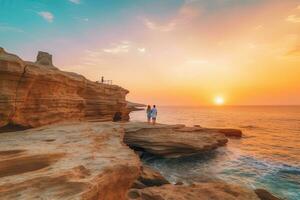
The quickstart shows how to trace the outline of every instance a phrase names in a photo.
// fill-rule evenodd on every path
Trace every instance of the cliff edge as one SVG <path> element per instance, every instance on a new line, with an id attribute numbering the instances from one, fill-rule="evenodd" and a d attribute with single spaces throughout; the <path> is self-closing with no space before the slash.
<path id="1" fill-rule="evenodd" d="M 24 61 L 16 55 L 8 53 L 2 48 L 0 48 L 0 127 L 12 125 L 16 125 L 24 127 L 36 127 L 48 124 L 65 121 L 79 120 L 100 121 L 112 121 L 117 112 L 122 120 L 129 120 L 129 112 L 126 107 L 127 103 L 125 98 L 128 91 L 116 85 L 111 85 L 93 82 L 80 75 L 73 73 L 61 71 L 53 65 L 51 55 L 45 52 L 39 52 L 36 62 L 30 62 Z"/>

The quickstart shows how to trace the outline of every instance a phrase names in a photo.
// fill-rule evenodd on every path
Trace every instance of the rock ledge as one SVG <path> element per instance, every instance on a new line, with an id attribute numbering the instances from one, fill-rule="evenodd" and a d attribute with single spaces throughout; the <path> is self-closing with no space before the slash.
<path id="1" fill-rule="evenodd" d="M 122 143 L 123 129 L 119 124 L 111 123 L 81 123 L 52 125 L 29 130 L 11 133 L 4 133 L 0 134 L 0 199 L 81 199 L 90 200 L 94 199 L 103 200 L 125 200 L 128 190 L 139 175 L 140 163 L 138 156 L 130 149 Z"/>

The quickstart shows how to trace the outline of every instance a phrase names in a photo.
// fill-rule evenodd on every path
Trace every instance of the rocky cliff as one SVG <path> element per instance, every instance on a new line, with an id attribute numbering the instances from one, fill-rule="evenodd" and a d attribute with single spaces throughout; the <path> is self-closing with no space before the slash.
<path id="1" fill-rule="evenodd" d="M 134 135 L 143 134 L 143 138 L 148 139 L 143 132 L 149 133 L 151 137 L 161 138 L 161 145 L 154 140 L 149 140 L 149 144 L 153 142 L 153 146 L 147 145 L 149 149 L 154 149 L 160 154 L 165 148 L 170 154 L 170 150 L 178 155 L 186 156 L 186 150 L 189 143 L 188 151 L 203 153 L 203 147 L 206 151 L 214 150 L 205 146 L 216 145 L 215 138 L 224 138 L 218 133 L 214 134 L 210 133 L 212 140 L 208 139 L 209 135 L 201 132 L 187 131 L 189 127 L 163 125 L 153 126 L 143 123 L 87 122 L 74 122 L 70 123 L 54 124 L 18 132 L 0 133 L 0 199 L 16 200 L 31 199 L 46 199 L 119 200 L 132 199 L 139 200 L 217 200 L 269 200 L 274 199 L 271 194 L 263 190 L 254 191 L 246 188 L 225 183 L 198 183 L 187 185 L 180 183 L 172 185 L 158 172 L 146 166 L 142 166 L 137 154 L 122 142 L 128 133 L 134 139 Z M 196 140 L 182 143 L 182 137 L 176 137 L 172 139 L 171 150 L 165 145 L 169 138 L 174 136 L 174 129 L 177 135 L 188 135 L 189 140 Z M 144 145 L 146 140 L 138 140 Z M 200 137 L 205 141 L 200 143 Z M 204 135 L 199 137 L 195 135 Z"/>
<path id="2" fill-rule="evenodd" d="M 125 97 L 128 91 L 118 86 L 98 83 L 90 81 L 78 74 L 61 71 L 56 68 L 52 63 L 52 56 L 44 52 L 39 52 L 36 62 L 30 62 L 24 61 L 15 55 L 5 52 L 3 48 L 0 48 L 0 127 L 8 125 L 17 125 L 25 127 L 36 127 L 47 124 L 64 121 L 79 120 L 111 121 L 118 111 L 124 120 L 128 120 L 128 110 L 126 107 L 126 102 Z"/>

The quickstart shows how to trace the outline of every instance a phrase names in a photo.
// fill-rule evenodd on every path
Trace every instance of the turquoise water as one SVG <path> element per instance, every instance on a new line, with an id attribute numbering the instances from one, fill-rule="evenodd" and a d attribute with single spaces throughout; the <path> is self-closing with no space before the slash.
<path id="1" fill-rule="evenodd" d="M 156 168 L 172 182 L 190 182 L 212 180 L 225 180 L 225 181 L 244 185 L 251 188 L 265 188 L 280 197 L 290 200 L 300 200 L 300 106 L 243 106 L 239 107 L 158 107 L 158 121 L 164 123 L 194 125 L 200 125 L 206 127 L 223 127 L 238 128 L 242 130 L 244 134 L 243 139 L 231 139 L 227 145 L 209 154 L 177 159 L 165 159 L 153 157 L 147 158 L 146 163 Z M 131 114 L 131 120 L 136 121 L 145 120 L 145 116 L 144 111 L 138 111 Z"/>

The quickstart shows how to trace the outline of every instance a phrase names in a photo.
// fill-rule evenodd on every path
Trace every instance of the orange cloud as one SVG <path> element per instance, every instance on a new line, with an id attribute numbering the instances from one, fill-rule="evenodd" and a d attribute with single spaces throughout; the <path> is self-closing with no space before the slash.
<path id="1" fill-rule="evenodd" d="M 300 16 L 294 15 L 290 15 L 285 19 L 289 22 L 294 23 L 300 23 Z"/>
<path id="2" fill-rule="evenodd" d="M 287 55 L 296 56 L 300 56 L 300 45 L 298 46 L 297 46 L 293 49 L 290 51 L 289 51 Z"/>

